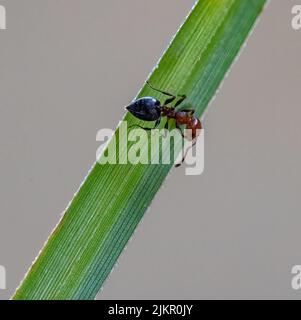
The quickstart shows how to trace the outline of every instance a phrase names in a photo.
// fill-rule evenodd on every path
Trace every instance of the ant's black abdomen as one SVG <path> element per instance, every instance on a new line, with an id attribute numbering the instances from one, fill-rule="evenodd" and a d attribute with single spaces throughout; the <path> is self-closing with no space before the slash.
<path id="1" fill-rule="evenodd" d="M 155 121 L 159 119 L 161 115 L 161 112 L 160 101 L 152 97 L 144 97 L 135 101 L 127 107 L 126 108 L 129 112 L 139 119 L 145 121 Z"/>

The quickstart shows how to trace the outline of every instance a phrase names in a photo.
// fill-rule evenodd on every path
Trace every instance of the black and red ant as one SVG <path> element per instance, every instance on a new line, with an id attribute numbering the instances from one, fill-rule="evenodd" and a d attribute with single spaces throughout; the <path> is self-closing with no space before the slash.
<path id="1" fill-rule="evenodd" d="M 165 128 L 168 129 L 168 120 L 173 119 L 175 120 L 176 128 L 179 129 L 183 137 L 185 137 L 180 127 L 180 126 L 184 125 L 186 129 L 191 129 L 190 139 L 195 142 L 202 128 L 201 122 L 198 118 L 194 116 L 195 110 L 193 109 L 184 109 L 176 110 L 176 108 L 180 106 L 186 98 L 186 95 L 174 95 L 165 91 L 160 90 L 155 88 L 147 81 L 147 85 L 152 89 L 168 97 L 162 105 L 158 99 L 151 97 L 143 97 L 135 101 L 125 108 L 137 118 L 144 121 L 156 121 L 154 128 L 144 128 L 137 125 L 139 127 L 146 130 L 151 130 L 156 128 L 160 123 L 162 117 L 166 117 L 167 120 Z M 173 107 L 169 105 L 177 99 L 179 98 Z M 182 161 L 184 161 L 185 155 Z"/>

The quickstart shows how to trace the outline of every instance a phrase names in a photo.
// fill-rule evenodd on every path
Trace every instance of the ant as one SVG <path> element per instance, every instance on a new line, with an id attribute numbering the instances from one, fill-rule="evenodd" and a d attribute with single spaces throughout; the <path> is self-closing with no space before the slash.
<path id="1" fill-rule="evenodd" d="M 141 120 L 146 121 L 155 121 L 155 127 L 151 129 L 149 128 L 144 128 L 138 125 L 134 125 L 146 130 L 151 130 L 156 128 L 160 123 L 162 117 L 167 117 L 167 120 L 173 119 L 175 120 L 176 128 L 180 130 L 183 138 L 185 138 L 184 134 L 180 128 L 181 125 L 185 125 L 185 128 L 191 130 L 191 135 L 190 137 L 194 145 L 202 127 L 201 121 L 196 117 L 194 116 L 195 110 L 193 109 L 188 109 L 176 110 L 177 107 L 181 105 L 186 98 L 186 95 L 175 95 L 155 88 L 147 81 L 147 85 L 153 90 L 158 92 L 168 97 L 162 105 L 160 101 L 152 97 L 143 97 L 135 101 L 125 108 L 132 114 L 132 115 Z M 177 99 L 179 98 L 174 107 L 168 106 Z M 182 164 L 185 161 L 186 153 L 182 160 Z M 165 127 L 168 130 L 168 120 Z M 176 165 L 177 167 L 181 165 Z"/>

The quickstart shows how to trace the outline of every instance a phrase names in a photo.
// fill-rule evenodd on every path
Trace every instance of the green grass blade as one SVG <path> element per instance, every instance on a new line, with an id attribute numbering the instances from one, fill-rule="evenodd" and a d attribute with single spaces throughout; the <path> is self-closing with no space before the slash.
<path id="1" fill-rule="evenodd" d="M 100 165 L 96 163 L 68 208 L 59 224 L 51 236 L 14 296 L 13 299 L 94 299 L 135 229 L 173 165 Z M 160 88 L 165 88 L 172 92 L 185 93 L 188 97 L 188 101 L 196 110 L 196 114 L 200 117 L 214 95 L 254 24 L 266 1 L 262 0 L 200 0 L 198 2 L 150 77 L 151 83 Z M 154 95 L 148 87 L 143 87 L 138 96 Z M 124 119 L 130 122 L 134 119 L 127 113 Z M 119 135 L 117 130 L 117 141 L 119 141 Z"/>

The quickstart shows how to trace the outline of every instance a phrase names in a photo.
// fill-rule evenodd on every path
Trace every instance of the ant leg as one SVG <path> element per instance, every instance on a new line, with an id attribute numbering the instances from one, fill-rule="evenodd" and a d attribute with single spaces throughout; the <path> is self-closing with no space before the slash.
<path id="1" fill-rule="evenodd" d="M 175 165 L 176 168 L 180 167 L 184 162 L 189 150 L 193 148 L 196 143 L 196 139 L 194 139 L 192 146 L 191 146 L 186 150 L 185 154 L 182 159 L 181 161 L 182 162 Z"/>
<path id="2" fill-rule="evenodd" d="M 180 98 L 177 102 L 174 107 L 176 108 L 177 107 L 187 98 L 186 95 L 179 95 Z"/>
<path id="3" fill-rule="evenodd" d="M 186 154 L 185 154 L 181 161 L 181 163 L 175 165 L 176 168 L 181 166 L 183 163 L 186 156 Z M 185 139 L 184 133 L 183 132 L 179 126 L 177 126 L 177 128 L 180 132 L 182 136 L 183 139 Z"/>
<path id="4" fill-rule="evenodd" d="M 179 130 L 181 134 L 183 139 L 185 139 L 184 133 L 183 132 L 180 127 L 177 126 L 176 128 Z"/>
<path id="5" fill-rule="evenodd" d="M 155 124 L 154 129 L 158 127 L 161 121 L 161 118 L 157 119 L 159 120 L 156 120 Z"/>
<path id="6" fill-rule="evenodd" d="M 161 118 L 157 119 L 159 120 L 156 120 L 154 128 L 146 128 L 139 125 L 133 125 L 129 127 L 129 129 L 134 127 L 138 127 L 143 129 L 147 131 L 150 131 L 158 127 L 161 121 Z"/>
<path id="7" fill-rule="evenodd" d="M 182 109 L 179 111 L 183 111 L 191 114 L 192 115 L 196 114 L 195 113 L 195 110 L 193 109 Z"/>
<path id="8" fill-rule="evenodd" d="M 142 129 L 146 131 L 150 131 L 154 128 L 146 128 L 139 125 L 133 125 L 128 128 L 130 129 L 134 127 L 137 127 Z"/>
<path id="9" fill-rule="evenodd" d="M 149 87 L 155 91 L 159 92 L 160 93 L 170 97 L 170 98 L 167 99 L 164 103 L 164 105 L 167 105 L 173 102 L 176 98 L 176 96 L 172 94 L 165 91 L 160 90 L 156 88 L 154 88 L 148 81 L 146 82 Z"/>
<path id="10" fill-rule="evenodd" d="M 173 102 L 176 98 L 174 95 L 172 98 L 165 99 L 167 100 L 164 102 L 164 106 L 165 106 Z"/>
<path id="11" fill-rule="evenodd" d="M 180 129 L 176 126 L 174 126 L 175 122 L 174 123 L 174 119 L 168 119 L 167 117 L 167 120 L 164 126 L 164 129 L 167 129 L 169 131 L 172 129 Z"/>
<path id="12" fill-rule="evenodd" d="M 195 114 L 195 110 L 193 109 L 180 109 L 182 108 L 178 109 L 177 111 L 181 111 L 185 112 L 190 113 L 191 117 L 192 116 Z"/>
<path id="13" fill-rule="evenodd" d="M 185 153 L 181 161 L 181 163 L 175 165 L 176 168 L 181 166 L 184 162 L 189 150 L 193 148 L 196 145 L 197 139 L 196 137 L 193 141 L 192 145 L 188 147 L 188 148 Z M 180 131 L 183 138 L 184 140 L 185 138 L 183 131 L 178 127 L 177 127 Z M 194 112 L 194 110 L 184 110 L 187 111 L 192 111 L 192 115 Z"/>
<path id="14" fill-rule="evenodd" d="M 149 87 L 155 91 L 159 92 L 160 93 L 171 97 L 176 98 L 176 96 L 172 94 L 165 91 L 163 91 L 152 86 L 149 82 L 148 80 L 146 83 Z"/>
<path id="15" fill-rule="evenodd" d="M 177 95 L 177 96 L 168 92 L 158 89 L 154 87 L 148 81 L 146 82 L 149 87 L 155 91 L 168 96 L 171 97 L 167 99 L 164 103 L 164 105 L 167 105 L 171 103 L 178 97 L 180 98 L 177 102 L 175 106 L 175 108 L 181 104 L 186 98 L 186 95 Z"/>

